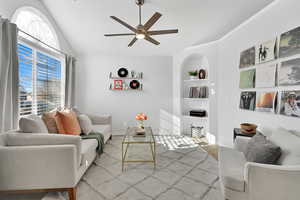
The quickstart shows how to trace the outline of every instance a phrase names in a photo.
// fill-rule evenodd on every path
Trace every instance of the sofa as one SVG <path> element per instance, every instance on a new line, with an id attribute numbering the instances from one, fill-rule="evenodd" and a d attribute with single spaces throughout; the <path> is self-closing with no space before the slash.
<path id="1" fill-rule="evenodd" d="M 300 200 L 300 194 L 299 186 L 300 182 L 300 136 L 299 132 L 295 132 L 282 129 L 278 129 L 267 132 L 261 131 L 271 142 L 280 147 L 282 152 L 277 164 L 275 165 L 247 162 L 245 156 L 246 148 L 250 138 L 242 137 L 237 137 L 234 143 L 234 148 L 220 147 L 219 156 L 219 168 L 221 188 L 224 198 L 230 200 L 264 200 L 268 199 L 277 200 Z"/>
<path id="2" fill-rule="evenodd" d="M 96 139 L 86 139 L 82 140 L 80 136 L 44 133 L 24 133 L 20 131 L 11 131 L 6 133 L 0 134 L 0 193 L 17 193 L 38 192 L 61 191 L 67 191 L 71 200 L 76 200 L 76 186 L 97 155 L 96 150 L 98 143 Z M 105 143 L 112 137 L 112 121 L 110 116 L 101 116 L 91 115 L 88 117 L 92 120 L 93 131 L 101 132 L 104 136 Z"/>

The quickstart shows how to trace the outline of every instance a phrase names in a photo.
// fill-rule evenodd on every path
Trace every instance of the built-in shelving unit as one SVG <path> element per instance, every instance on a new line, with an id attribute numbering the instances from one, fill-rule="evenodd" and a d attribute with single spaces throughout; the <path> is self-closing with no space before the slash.
<path id="1" fill-rule="evenodd" d="M 191 125 L 202 127 L 204 128 L 204 132 L 207 133 L 209 132 L 209 119 L 210 115 L 209 110 L 209 100 L 210 95 L 209 93 L 210 89 L 209 70 L 208 59 L 207 61 L 206 57 L 200 54 L 193 54 L 188 56 L 183 60 L 181 68 L 181 114 L 182 128 L 183 134 L 190 135 Z M 207 89 L 207 98 L 194 98 L 189 95 L 191 95 L 190 88 L 193 87 L 197 87 L 201 88 L 206 87 Z M 205 79 L 190 79 L 188 71 L 193 71 L 201 69 L 205 69 L 206 73 Z M 190 116 L 190 110 L 206 110 L 206 116 L 202 117 Z"/>

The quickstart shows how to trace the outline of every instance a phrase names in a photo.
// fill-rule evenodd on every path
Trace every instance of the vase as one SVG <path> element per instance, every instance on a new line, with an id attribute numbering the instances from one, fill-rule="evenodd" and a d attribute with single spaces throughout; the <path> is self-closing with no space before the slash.
<path id="1" fill-rule="evenodd" d="M 190 80 L 194 80 L 197 79 L 197 76 L 190 76 Z"/>

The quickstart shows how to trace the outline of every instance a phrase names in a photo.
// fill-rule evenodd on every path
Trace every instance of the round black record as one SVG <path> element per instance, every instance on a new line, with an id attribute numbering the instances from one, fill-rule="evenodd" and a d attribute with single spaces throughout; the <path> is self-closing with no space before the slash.
<path id="1" fill-rule="evenodd" d="M 130 88 L 133 89 L 138 89 L 140 86 L 140 82 L 136 80 L 132 80 L 129 85 L 130 85 Z"/>
<path id="2" fill-rule="evenodd" d="M 118 76 L 124 78 L 125 76 L 126 78 L 128 74 L 128 70 L 125 68 L 120 68 L 117 73 L 118 73 Z"/>

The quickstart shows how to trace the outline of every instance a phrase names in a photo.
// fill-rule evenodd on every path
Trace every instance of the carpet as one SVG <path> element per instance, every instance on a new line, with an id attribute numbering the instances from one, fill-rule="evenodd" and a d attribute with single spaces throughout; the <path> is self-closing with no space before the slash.
<path id="1" fill-rule="evenodd" d="M 222 200 L 218 178 L 218 162 L 204 150 L 191 138 L 183 136 L 156 136 L 157 146 L 157 168 L 153 170 L 153 164 L 149 163 L 145 163 L 126 164 L 125 171 L 121 172 L 121 145 L 122 137 L 116 136 L 104 147 L 104 154 L 94 162 L 78 185 L 77 192 L 78 200 Z M 145 145 L 136 145 L 130 147 L 128 151 L 128 157 L 138 159 L 151 158 L 150 147 Z M 67 194 L 49 193 L 42 200 L 63 200 L 67 199 Z"/>

